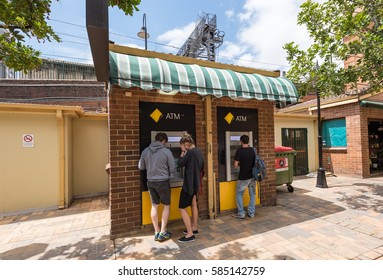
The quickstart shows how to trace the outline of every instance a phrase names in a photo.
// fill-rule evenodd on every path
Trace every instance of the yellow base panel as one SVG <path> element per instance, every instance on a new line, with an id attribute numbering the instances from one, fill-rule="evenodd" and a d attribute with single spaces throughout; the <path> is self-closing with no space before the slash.
<path id="1" fill-rule="evenodd" d="M 180 219 L 182 218 L 178 207 L 179 203 L 179 198 L 182 187 L 176 187 L 175 188 L 171 188 L 171 194 L 170 215 L 169 220 L 173 220 Z M 142 191 L 142 223 L 143 225 L 152 224 L 151 215 L 151 202 L 150 195 L 148 191 L 144 191 L 143 193 Z M 159 209 L 159 224 L 161 220 L 161 215 L 163 207 L 161 203 Z M 191 215 L 191 211 L 190 207 L 187 208 L 189 215 Z"/>
<path id="2" fill-rule="evenodd" d="M 222 182 L 219 184 L 220 192 L 220 210 L 228 210 L 235 209 L 237 208 L 236 203 L 236 185 L 237 181 L 231 181 L 229 182 Z M 243 199 L 243 203 L 245 207 L 249 204 L 250 198 L 248 191 L 247 190 L 244 192 Z M 256 188 L 256 205 L 260 205 L 260 192 L 259 183 L 257 183 Z"/>

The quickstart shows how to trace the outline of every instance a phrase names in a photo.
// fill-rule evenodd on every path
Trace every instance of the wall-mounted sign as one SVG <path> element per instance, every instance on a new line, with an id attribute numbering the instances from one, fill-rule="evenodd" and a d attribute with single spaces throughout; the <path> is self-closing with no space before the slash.
<path id="1" fill-rule="evenodd" d="M 225 121 L 230 125 L 233 121 L 236 122 L 247 122 L 247 115 L 234 115 L 230 112 L 228 112 L 224 118 Z"/>
<path id="2" fill-rule="evenodd" d="M 32 134 L 23 134 L 22 137 L 22 147 L 29 148 L 33 148 L 34 146 L 34 135 Z"/>
<path id="3" fill-rule="evenodd" d="M 275 170 L 276 172 L 287 171 L 289 167 L 288 162 L 288 158 L 276 158 L 275 161 Z"/>

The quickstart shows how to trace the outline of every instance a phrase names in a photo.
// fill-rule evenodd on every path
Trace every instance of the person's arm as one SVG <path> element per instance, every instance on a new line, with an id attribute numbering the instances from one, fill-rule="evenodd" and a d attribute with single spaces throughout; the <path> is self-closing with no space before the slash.
<path id="1" fill-rule="evenodd" d="M 190 153 L 189 154 L 186 150 L 182 152 L 179 160 L 178 166 L 180 167 L 184 167 L 186 165 L 190 158 L 191 154 Z"/>
<path id="2" fill-rule="evenodd" d="M 175 162 L 174 158 L 171 152 L 170 151 L 171 150 L 167 150 L 169 151 L 167 154 L 168 158 L 168 162 L 169 170 L 170 177 L 174 177 L 176 169 Z"/>
<path id="3" fill-rule="evenodd" d="M 237 150 L 234 157 L 233 167 L 236 169 L 239 168 L 240 164 L 239 157 L 239 150 Z"/>
<path id="4" fill-rule="evenodd" d="M 145 149 L 142 153 L 138 163 L 138 166 L 139 170 L 145 170 L 146 168 L 145 159 L 144 161 Z"/>

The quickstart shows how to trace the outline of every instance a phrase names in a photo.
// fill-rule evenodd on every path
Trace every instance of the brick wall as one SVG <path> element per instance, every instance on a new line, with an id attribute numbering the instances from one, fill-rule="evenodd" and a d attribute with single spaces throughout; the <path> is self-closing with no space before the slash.
<path id="1" fill-rule="evenodd" d="M 61 80 L 20 80 L 0 79 L 0 102 L 19 103 L 43 104 L 72 106 L 81 106 L 86 111 L 106 111 L 107 107 L 107 97 L 103 83 L 93 81 Z"/>
<path id="2" fill-rule="evenodd" d="M 321 113 L 324 120 L 339 118 L 345 118 L 346 122 L 347 138 L 347 149 L 323 149 L 323 167 L 328 171 L 332 171 L 337 175 L 345 175 L 365 178 L 370 176 L 369 146 L 368 145 L 368 120 L 383 120 L 382 111 L 381 109 L 360 107 L 358 102 L 351 104 L 322 109 Z M 382 100 L 382 96 L 375 95 L 374 100 Z"/>
<path id="3" fill-rule="evenodd" d="M 179 94 L 172 96 L 160 95 L 154 92 L 146 92 L 136 88 L 127 90 L 112 86 L 109 101 L 110 151 L 111 174 L 110 179 L 111 237 L 123 236 L 141 229 L 141 204 L 140 173 L 137 166 L 140 155 L 139 140 L 139 101 L 187 104 L 195 105 L 196 121 L 196 141 L 206 160 L 205 133 L 205 117 L 204 102 L 202 98 L 195 94 Z M 262 183 L 261 201 L 263 205 L 276 205 L 276 199 L 274 161 L 275 157 L 274 148 L 274 129 L 273 106 L 272 102 L 251 100 L 245 102 L 235 101 L 229 98 L 214 99 L 212 103 L 213 135 L 213 144 L 217 142 L 217 107 L 257 108 L 259 116 L 259 146 L 260 152 L 268 167 L 268 176 L 266 181 Z M 205 180 L 203 187 L 205 190 L 199 200 L 200 217 L 208 218 L 208 194 Z M 218 156 L 216 151 L 213 155 L 214 172 L 218 175 Z M 217 147 L 213 147 L 214 152 Z"/>
<path id="4" fill-rule="evenodd" d="M 205 146 L 198 143 L 206 143 L 205 135 L 204 114 L 204 104 L 202 98 L 195 94 L 170 96 L 160 95 L 154 92 L 145 92 L 139 89 L 130 89 L 131 96 L 125 96 L 126 89 L 115 88 L 111 91 L 110 98 L 109 123 L 110 121 L 110 159 L 112 171 L 111 176 L 110 204 L 111 206 L 111 235 L 116 237 L 128 234 L 141 228 L 141 202 L 140 173 L 137 167 L 140 155 L 139 138 L 139 101 L 148 102 L 176 103 L 181 104 L 191 104 L 195 106 L 196 120 L 196 141 L 201 151 L 204 155 L 206 160 Z M 207 191 L 204 191 L 201 197 L 199 197 L 199 209 L 200 216 L 206 218 L 208 214 L 207 195 Z M 202 188 L 207 189 L 206 184 Z"/>
<path id="5" fill-rule="evenodd" d="M 347 147 L 339 149 L 333 148 L 323 148 L 323 167 L 328 171 L 332 171 L 336 174 L 341 174 L 353 176 L 362 177 L 363 175 L 361 160 L 362 156 L 361 139 L 360 108 L 357 102 L 352 104 L 350 104 L 329 108 L 321 109 L 321 114 L 324 120 L 340 118 L 345 118 L 346 123 L 347 141 Z"/>

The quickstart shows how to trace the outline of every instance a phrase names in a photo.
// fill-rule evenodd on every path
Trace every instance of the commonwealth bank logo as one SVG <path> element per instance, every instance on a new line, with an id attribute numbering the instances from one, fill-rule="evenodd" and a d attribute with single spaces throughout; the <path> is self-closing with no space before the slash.
<path id="1" fill-rule="evenodd" d="M 157 124 L 158 122 L 163 116 L 162 112 L 160 110 L 156 109 L 150 114 L 151 119 L 152 118 Z"/>
<path id="2" fill-rule="evenodd" d="M 231 124 L 232 120 L 233 122 L 234 116 L 230 111 L 224 118 L 228 124 Z"/>

